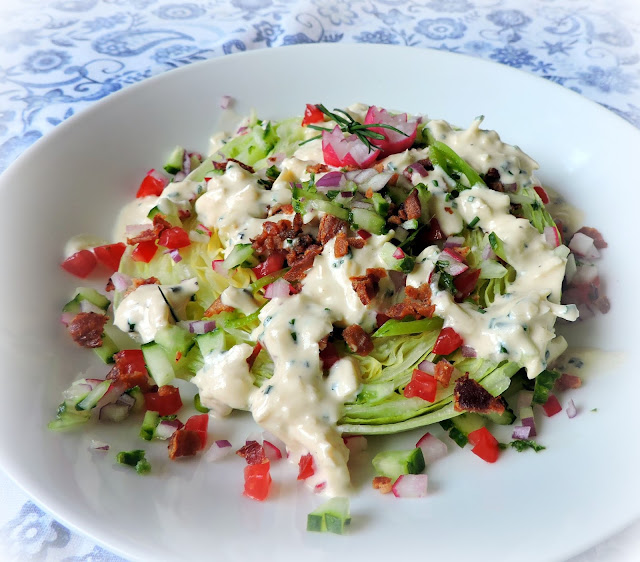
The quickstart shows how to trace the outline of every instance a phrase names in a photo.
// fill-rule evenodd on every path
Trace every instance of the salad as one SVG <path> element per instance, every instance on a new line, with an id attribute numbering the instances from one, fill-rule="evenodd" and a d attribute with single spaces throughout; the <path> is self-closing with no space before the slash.
<path id="1" fill-rule="evenodd" d="M 75 427 L 91 420 L 117 422 L 138 415 L 143 441 L 167 440 L 170 459 L 192 456 L 209 447 L 205 455 L 215 459 L 234 449 L 228 441 L 206 442 L 209 417 L 225 416 L 235 409 L 248 410 L 265 432 L 236 451 L 246 459 L 244 494 L 261 501 L 269 495 L 270 463 L 284 457 L 299 466 L 299 477 L 314 491 L 333 498 L 327 508 L 309 516 L 310 530 L 342 530 L 348 509 L 350 452 L 363 448 L 367 435 L 392 434 L 439 423 L 461 447 L 470 442 L 476 455 L 489 463 L 498 460 L 500 445 L 491 432 L 493 424 L 513 425 L 514 448 L 542 448 L 530 439 L 536 434 L 533 404 L 550 416 L 563 409 L 553 390 L 579 387 L 579 377 L 552 369 L 568 343 L 554 330 L 557 319 L 570 322 L 608 308 L 595 263 L 606 243 L 595 228 L 576 229 L 557 196 L 544 189 L 534 174 L 538 164 L 517 147 L 504 143 L 495 131 L 481 129 L 481 116 L 463 130 L 442 121 L 361 104 L 331 111 L 321 104 L 307 106 L 304 116 L 274 122 L 248 116 L 233 134 L 215 134 L 208 157 L 176 146 L 161 171 L 150 170 L 118 218 L 111 243 L 81 236 L 70 241 L 62 268 L 78 277 L 109 277 L 103 291 L 81 286 L 63 310 L 62 320 L 74 341 L 96 353 L 107 364 L 104 379 L 81 378 L 67 389 L 51 429 Z M 385 451 L 374 458 L 374 487 L 402 496 L 426 494 L 424 467 L 447 451 L 447 445 L 428 432 L 411 451 Z M 183 401 L 175 379 L 190 381 L 197 389 L 194 407 L 203 413 L 181 421 Z M 143 473 L 152 469 L 137 444 L 135 450 L 120 452 L 117 459 Z"/>

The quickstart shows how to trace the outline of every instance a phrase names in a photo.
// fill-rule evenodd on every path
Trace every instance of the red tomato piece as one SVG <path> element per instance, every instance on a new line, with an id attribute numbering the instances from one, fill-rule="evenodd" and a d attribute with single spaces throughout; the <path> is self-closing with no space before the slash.
<path id="1" fill-rule="evenodd" d="M 133 260 L 141 262 L 148 263 L 152 260 L 156 252 L 158 247 L 153 239 L 152 241 L 139 242 L 134 249 L 131 256 Z"/>
<path id="2" fill-rule="evenodd" d="M 300 480 L 304 480 L 310 477 L 315 473 L 313 456 L 309 453 L 300 457 L 299 464 L 299 473 L 297 479 Z"/>
<path id="3" fill-rule="evenodd" d="M 448 355 L 463 345 L 463 341 L 460 335 L 451 327 L 446 327 L 441 330 L 432 351 L 438 355 Z"/>
<path id="4" fill-rule="evenodd" d="M 117 243 L 113 244 L 108 244 L 94 248 L 94 253 L 98 261 L 107 267 L 111 271 L 116 272 L 119 268 L 119 264 L 126 247 L 125 243 Z"/>
<path id="5" fill-rule="evenodd" d="M 159 177 L 155 170 L 150 170 L 150 171 L 140 184 L 136 197 L 139 198 L 152 195 L 156 196 L 160 196 L 166 185 L 165 181 Z"/>
<path id="6" fill-rule="evenodd" d="M 189 246 L 191 242 L 188 233 L 182 228 L 177 226 L 163 230 L 159 237 L 158 244 L 172 250 L 182 248 Z"/>
<path id="7" fill-rule="evenodd" d="M 285 258 L 284 254 L 278 253 L 270 254 L 264 262 L 253 268 L 253 271 L 258 279 L 282 269 L 284 264 Z"/>
<path id="8" fill-rule="evenodd" d="M 205 413 L 206 414 L 199 414 L 191 416 L 185 423 L 184 429 L 194 431 L 199 435 L 201 443 L 201 449 L 204 449 L 206 445 L 209 417 L 209 415 Z"/>
<path id="9" fill-rule="evenodd" d="M 324 121 L 324 115 L 320 109 L 316 105 L 312 104 L 306 104 L 306 106 L 303 119 L 301 123 L 303 126 Z"/>
<path id="10" fill-rule="evenodd" d="M 182 401 L 179 393 L 179 389 L 170 385 L 164 385 L 155 392 L 151 392 L 144 394 L 145 403 L 147 410 L 157 411 L 161 416 L 165 416 L 175 414 L 182 406 Z"/>
<path id="11" fill-rule="evenodd" d="M 408 398 L 414 397 L 418 397 L 426 401 L 433 403 L 435 400 L 437 389 L 437 382 L 434 376 L 414 368 L 411 381 L 405 386 L 404 392 L 404 396 Z"/>
<path id="12" fill-rule="evenodd" d="M 534 190 L 539 196 L 542 201 L 545 205 L 549 203 L 550 201 L 548 195 L 544 189 L 540 186 L 534 186 Z"/>
<path id="13" fill-rule="evenodd" d="M 472 452 L 487 462 L 494 463 L 498 459 L 499 453 L 499 446 L 498 442 L 485 426 L 468 434 L 468 439 L 473 446 Z"/>
<path id="14" fill-rule="evenodd" d="M 562 407 L 559 402 L 556 396 L 552 394 L 550 394 L 546 402 L 542 407 L 546 416 L 551 417 L 561 411 Z"/>
<path id="15" fill-rule="evenodd" d="M 61 267 L 66 271 L 79 278 L 86 278 L 94 269 L 97 264 L 96 256 L 90 251 L 85 249 L 86 250 L 80 250 L 69 257 L 62 262 Z"/>
<path id="16" fill-rule="evenodd" d="M 416 138 L 417 128 L 417 121 L 413 120 L 409 120 L 406 113 L 394 115 L 389 114 L 386 109 L 371 106 L 368 111 L 365 118 L 365 124 L 373 124 L 377 123 L 391 126 L 403 132 L 400 133 L 393 130 L 381 127 L 372 127 L 368 130 L 384 135 L 385 139 L 371 139 L 372 144 L 378 146 L 382 151 L 384 156 L 401 152 L 411 147 Z"/>
<path id="17" fill-rule="evenodd" d="M 246 360 L 250 369 L 251 369 L 254 363 L 262 348 L 261 342 L 257 342 L 253 349 L 252 353 L 251 354 Z"/>
<path id="18" fill-rule="evenodd" d="M 461 301 L 468 297 L 474 290 L 480 275 L 481 271 L 480 269 L 467 269 L 467 270 L 453 278 L 453 283 L 458 292 L 456 295 L 456 300 Z"/>
<path id="19" fill-rule="evenodd" d="M 114 354 L 114 360 L 119 370 L 125 373 L 142 372 L 148 375 L 143 353 L 141 350 L 124 350 Z"/>
<path id="20" fill-rule="evenodd" d="M 267 459 L 264 463 L 247 465 L 244 469 L 244 490 L 243 495 L 258 501 L 264 501 L 268 496 L 272 480 L 270 474 L 270 463 Z"/>
<path id="21" fill-rule="evenodd" d="M 331 342 L 327 342 L 326 347 L 320 351 L 319 356 L 324 370 L 330 369 L 340 358 L 336 346 Z"/>

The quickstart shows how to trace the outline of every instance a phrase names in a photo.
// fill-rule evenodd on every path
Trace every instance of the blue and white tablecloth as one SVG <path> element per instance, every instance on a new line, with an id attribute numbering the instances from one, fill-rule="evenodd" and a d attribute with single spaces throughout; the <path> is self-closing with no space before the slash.
<path id="1" fill-rule="evenodd" d="M 396 44 L 464 53 L 516 67 L 562 85 L 596 101 L 640 128 L 640 1 L 634 0 L 198 0 L 187 2 L 164 0 L 0 0 L 0 172 L 8 166 L 19 154 L 61 122 L 109 94 L 164 71 L 201 60 L 247 50 L 320 42 Z M 90 540 L 63 527 L 35 504 L 0 472 L 0 560 L 122 561 Z M 640 524 L 574 559 L 574 562 L 640 560 Z"/>

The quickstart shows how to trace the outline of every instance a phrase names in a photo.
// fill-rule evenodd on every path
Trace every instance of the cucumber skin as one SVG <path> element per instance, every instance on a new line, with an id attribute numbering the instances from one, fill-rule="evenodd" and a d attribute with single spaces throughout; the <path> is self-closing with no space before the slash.
<path id="1" fill-rule="evenodd" d="M 419 447 L 414 449 L 406 450 L 384 451 L 376 455 L 372 462 L 374 467 L 379 475 L 389 477 L 395 480 L 401 475 L 406 474 L 420 474 L 425 468 L 424 455 Z"/>

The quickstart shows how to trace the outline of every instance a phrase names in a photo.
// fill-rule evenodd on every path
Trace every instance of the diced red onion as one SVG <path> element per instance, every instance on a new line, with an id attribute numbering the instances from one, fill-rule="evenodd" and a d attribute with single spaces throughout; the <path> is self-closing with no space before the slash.
<path id="1" fill-rule="evenodd" d="M 99 411 L 103 406 L 116 402 L 124 391 L 126 387 L 120 383 L 112 382 L 108 389 L 105 393 L 99 400 L 96 405 Z"/>
<path id="2" fill-rule="evenodd" d="M 529 437 L 534 437 L 537 435 L 535 421 L 533 417 L 529 417 L 521 419 L 522 426 L 526 426 L 530 427 L 530 432 Z"/>
<path id="3" fill-rule="evenodd" d="M 347 436 L 342 438 L 346 446 L 349 450 L 351 455 L 358 453 L 367 449 L 368 443 L 366 437 L 362 435 L 355 435 L 351 436 Z"/>
<path id="4" fill-rule="evenodd" d="M 60 317 L 60 321 L 63 325 L 68 326 L 72 322 L 75 317 L 75 314 L 70 312 L 63 312 Z"/>
<path id="5" fill-rule="evenodd" d="M 464 237 L 460 236 L 449 236 L 446 240 L 444 244 L 444 248 L 450 248 L 462 246 L 464 242 Z"/>
<path id="6" fill-rule="evenodd" d="M 225 110 L 230 108 L 232 106 L 234 99 L 232 96 L 228 95 L 223 95 L 220 99 L 220 108 Z"/>
<path id="7" fill-rule="evenodd" d="M 116 402 L 107 404 L 100 408 L 99 413 L 99 421 L 106 421 L 119 422 L 123 420 L 128 417 L 130 410 L 130 406 Z"/>
<path id="8" fill-rule="evenodd" d="M 393 256 L 396 259 L 403 259 L 405 256 L 405 252 L 399 247 L 394 251 Z"/>
<path id="9" fill-rule="evenodd" d="M 355 201 L 351 203 L 351 207 L 354 208 L 358 208 L 370 210 L 373 208 L 373 204 L 365 201 Z"/>
<path id="10" fill-rule="evenodd" d="M 284 298 L 289 296 L 291 292 L 291 287 L 290 283 L 285 280 L 281 278 L 270 284 L 266 286 L 265 291 L 265 298 L 269 299 L 278 298 Z"/>
<path id="11" fill-rule="evenodd" d="M 181 170 L 174 175 L 174 180 L 175 182 L 179 182 L 185 179 L 187 174 Z"/>
<path id="12" fill-rule="evenodd" d="M 399 498 L 417 498 L 427 496 L 428 478 L 427 474 L 403 474 L 397 479 L 392 488 L 392 491 L 395 496 Z"/>
<path id="13" fill-rule="evenodd" d="M 468 267 L 465 263 L 455 262 L 446 267 L 445 271 L 454 277 L 466 271 Z"/>
<path id="14" fill-rule="evenodd" d="M 212 267 L 213 271 L 225 277 L 229 276 L 228 275 L 228 270 L 223 264 L 224 260 L 213 260 L 212 265 Z"/>
<path id="15" fill-rule="evenodd" d="M 577 306 L 579 314 L 579 320 L 584 321 L 589 319 L 595 316 L 594 312 L 588 305 L 584 304 L 578 304 Z"/>
<path id="16" fill-rule="evenodd" d="M 162 440 L 166 440 L 170 438 L 176 430 L 181 429 L 184 425 L 179 419 L 175 419 L 173 420 L 161 420 L 157 426 L 155 431 L 154 436 L 155 437 Z"/>
<path id="17" fill-rule="evenodd" d="M 125 228 L 125 235 L 129 238 L 134 238 L 143 233 L 143 232 L 152 228 L 152 224 L 146 223 L 148 224 L 139 224 L 127 225 Z"/>
<path id="18" fill-rule="evenodd" d="M 186 151 L 185 151 L 183 156 L 182 173 L 186 175 L 185 176 L 189 174 L 191 170 L 191 158 L 188 152 Z M 180 181 L 178 180 L 177 180 L 174 176 L 174 181 Z"/>
<path id="19" fill-rule="evenodd" d="M 101 441 L 95 440 L 92 439 L 90 443 L 90 449 L 94 450 L 105 451 L 109 450 L 110 446 L 106 443 Z"/>
<path id="20" fill-rule="evenodd" d="M 343 191 L 340 193 L 341 197 L 345 198 L 349 198 L 353 197 L 353 192 L 347 191 Z"/>
<path id="21" fill-rule="evenodd" d="M 178 249 L 173 249 L 168 252 L 172 259 L 175 263 L 178 263 L 183 260 Z"/>
<path id="22" fill-rule="evenodd" d="M 114 286 L 115 291 L 121 292 L 124 291 L 130 287 L 132 283 L 132 280 L 130 276 L 119 272 L 115 272 L 111 277 L 111 280 Z"/>
<path id="23" fill-rule="evenodd" d="M 491 248 L 490 244 L 487 244 L 483 249 L 482 254 L 482 258 L 485 260 L 491 259 L 495 259 L 496 255 L 492 248 Z"/>
<path id="24" fill-rule="evenodd" d="M 357 169 L 358 170 L 351 170 L 345 173 L 345 178 L 349 181 L 353 181 L 357 177 L 361 170 Z"/>
<path id="25" fill-rule="evenodd" d="M 363 184 L 360 185 L 367 190 L 370 189 L 374 192 L 378 192 L 385 187 L 393 175 L 393 172 L 382 172 L 376 174 Z"/>
<path id="26" fill-rule="evenodd" d="M 432 362 L 427 360 L 424 360 L 418 365 L 418 369 L 428 374 L 433 375 L 434 375 L 435 371 L 435 363 Z"/>
<path id="27" fill-rule="evenodd" d="M 263 442 L 267 441 L 274 446 L 279 449 L 284 456 L 286 453 L 286 446 L 284 442 L 276 436 L 271 433 L 267 431 L 263 431 L 259 439 L 259 442 Z"/>
<path id="28" fill-rule="evenodd" d="M 236 132 L 237 135 L 243 135 L 247 133 L 248 131 L 248 127 L 246 126 L 240 126 Z"/>
<path id="29" fill-rule="evenodd" d="M 279 448 L 270 442 L 265 439 L 262 444 L 264 449 L 265 455 L 270 461 L 274 461 L 282 458 L 282 453 Z"/>
<path id="30" fill-rule="evenodd" d="M 211 446 L 204 456 L 205 459 L 210 462 L 214 462 L 218 461 L 227 456 L 233 451 L 231 444 L 228 440 L 216 440 Z"/>
<path id="31" fill-rule="evenodd" d="M 317 180 L 315 184 L 319 191 L 327 191 L 332 189 L 341 188 L 346 184 L 346 180 L 345 175 L 341 172 L 336 171 L 332 171 L 325 174 Z"/>
<path id="32" fill-rule="evenodd" d="M 577 414 L 577 409 L 573 401 L 573 399 L 570 399 L 566 407 L 566 412 L 568 417 L 570 418 L 574 418 Z"/>
<path id="33" fill-rule="evenodd" d="M 388 274 L 393 284 L 396 291 L 406 286 L 407 275 L 399 271 L 389 270 Z"/>
<path id="34" fill-rule="evenodd" d="M 544 228 L 544 234 L 546 242 L 553 248 L 560 246 L 560 240 L 557 228 L 552 226 L 548 226 Z"/>
<path id="35" fill-rule="evenodd" d="M 104 315 L 104 310 L 87 300 L 84 299 L 80 301 L 80 312 L 87 313 L 91 312 Z"/>
<path id="36" fill-rule="evenodd" d="M 411 173 L 417 173 L 422 177 L 426 177 L 430 174 L 429 173 L 420 162 L 416 162 L 410 165 L 404 170 L 407 171 L 411 170 Z"/>
<path id="37" fill-rule="evenodd" d="M 581 232 L 576 232 L 573 236 L 569 244 L 569 249 L 576 254 L 585 258 L 592 259 L 600 257 L 600 253 L 596 247 L 594 239 Z"/>
<path id="38" fill-rule="evenodd" d="M 114 404 L 121 404 L 127 406 L 128 408 L 132 408 L 135 404 L 135 398 L 129 394 L 125 393 L 123 393 L 117 400 Z"/>
<path id="39" fill-rule="evenodd" d="M 515 426 L 512 435 L 512 439 L 529 439 L 532 430 L 531 426 Z"/>
<path id="40" fill-rule="evenodd" d="M 590 284 L 598 278 L 599 274 L 598 267 L 594 264 L 582 264 L 576 268 L 575 274 L 573 276 L 571 281 L 571 285 L 578 286 L 576 285 Z"/>
<path id="41" fill-rule="evenodd" d="M 517 191 L 517 187 L 518 187 L 517 183 L 510 183 L 508 184 L 503 184 L 504 191 L 506 192 L 513 193 Z"/>
<path id="42" fill-rule="evenodd" d="M 460 254 L 451 248 L 449 247 L 445 247 L 445 248 L 438 258 L 438 259 L 442 259 L 443 254 L 451 258 L 455 261 L 462 263 L 464 259 Z"/>
<path id="43" fill-rule="evenodd" d="M 90 386 L 91 390 L 92 390 L 99 384 L 103 382 L 107 379 L 104 379 L 86 378 L 88 379 L 84 379 L 84 382 Z"/>
<path id="44" fill-rule="evenodd" d="M 463 345 L 461 348 L 461 352 L 462 356 L 468 358 L 472 358 L 477 357 L 477 353 L 475 349 L 471 346 Z"/>
<path id="45" fill-rule="evenodd" d="M 314 493 L 319 493 L 323 491 L 326 487 L 327 486 L 327 482 L 326 481 L 318 484 L 314 487 Z"/>
<path id="46" fill-rule="evenodd" d="M 357 173 L 353 179 L 354 182 L 358 184 L 363 184 L 367 182 L 377 175 L 379 173 L 373 168 L 366 168 L 368 169 L 361 170 Z"/>
<path id="47" fill-rule="evenodd" d="M 447 445 L 441 440 L 429 433 L 427 433 L 421 437 L 416 444 L 416 447 L 422 449 L 424 460 L 427 465 L 432 463 L 447 455 L 448 451 Z"/>
<path id="48" fill-rule="evenodd" d="M 189 332 L 195 334 L 204 334 L 212 331 L 215 329 L 216 325 L 215 321 L 199 320 L 201 321 L 195 321 L 189 322 Z"/>

